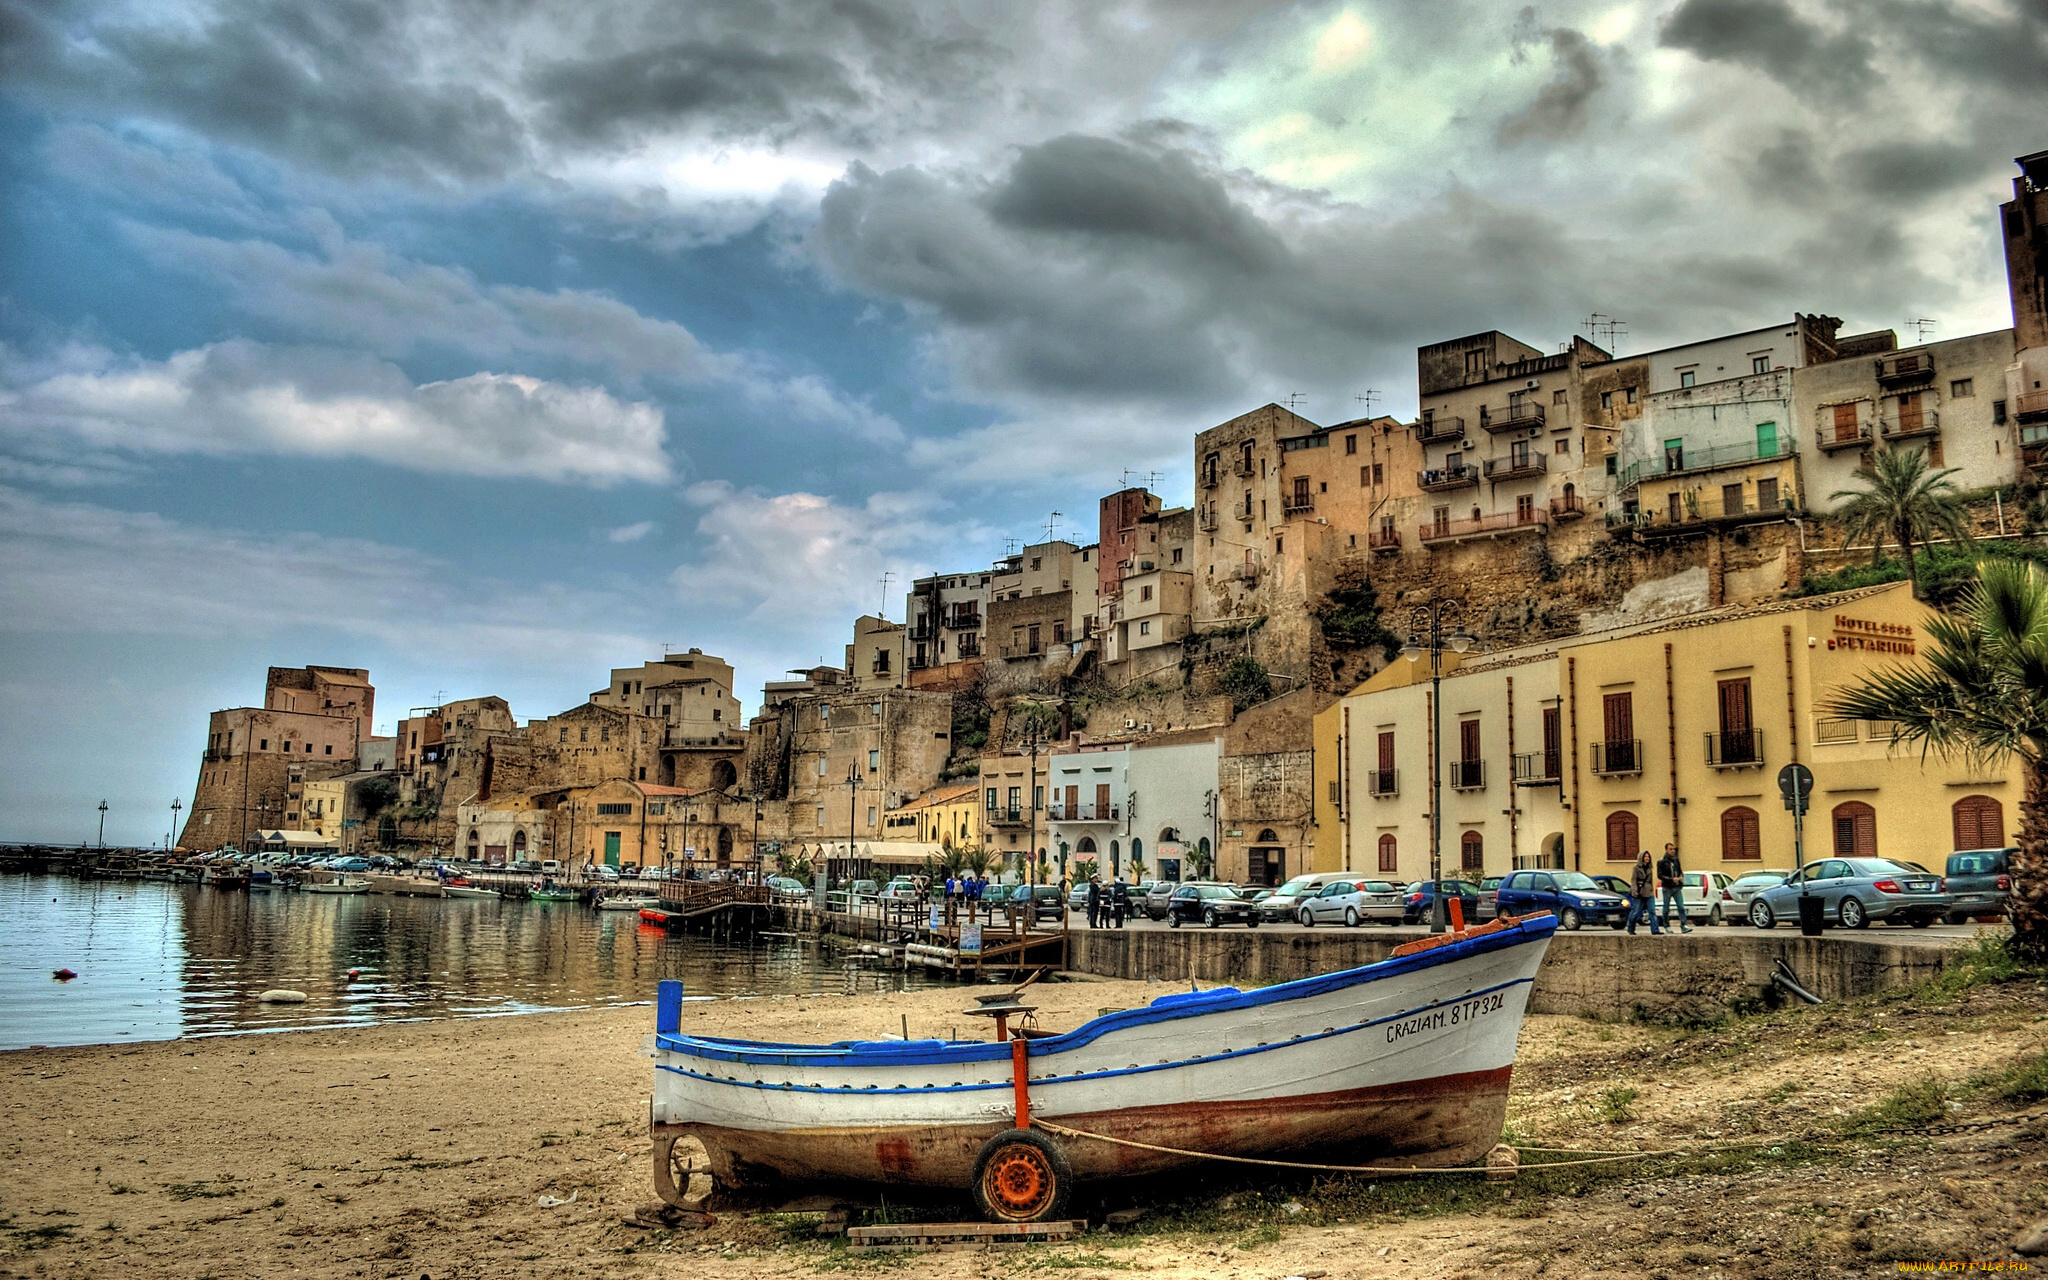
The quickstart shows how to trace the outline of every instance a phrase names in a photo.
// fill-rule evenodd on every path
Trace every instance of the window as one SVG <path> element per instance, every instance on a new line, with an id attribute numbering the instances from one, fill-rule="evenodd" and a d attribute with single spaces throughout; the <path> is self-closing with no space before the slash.
<path id="1" fill-rule="evenodd" d="M 1769 354 L 1752 356 L 1752 374 L 1763 374 L 1771 371 L 1771 363 Z"/>
<path id="2" fill-rule="evenodd" d="M 1755 810 L 1745 806 L 1735 806 L 1724 811 L 1721 818 L 1722 859 L 1727 860 L 1757 860 L 1761 859 L 1758 815 Z"/>
<path id="3" fill-rule="evenodd" d="M 1483 869 L 1483 837 L 1479 831 L 1467 830 L 1460 837 L 1460 869 L 1466 871 L 1479 871 Z"/>
<path id="4" fill-rule="evenodd" d="M 1148 601 L 1152 599 L 1153 593 L 1153 589 L 1151 585 L 1142 585 L 1140 591 L 1140 597 L 1141 601 Z"/>
<path id="5" fill-rule="evenodd" d="M 825 822 L 825 811 L 822 805 L 816 808 L 815 824 L 818 829 L 822 830 Z"/>
<path id="6" fill-rule="evenodd" d="M 1773 477 L 1759 479 L 1757 483 L 1757 503 L 1759 512 L 1776 509 L 1779 505 L 1779 480 Z"/>
<path id="7" fill-rule="evenodd" d="M 666 808 L 666 802 L 651 801 L 646 804 L 645 809 L 646 814 L 650 816 L 665 816 Z"/>
<path id="8" fill-rule="evenodd" d="M 1007 796 L 1008 802 L 1007 807 L 1010 812 L 1017 812 L 1021 810 L 1022 802 L 1022 788 L 1018 786 L 1009 786 Z"/>
<path id="9" fill-rule="evenodd" d="M 1354 433 L 1346 436 L 1345 450 L 1346 454 L 1356 454 L 1357 450 L 1357 437 Z"/>
<path id="10" fill-rule="evenodd" d="M 323 747 L 323 754 L 331 756 L 333 753 L 333 746 L 330 744 Z"/>
<path id="11" fill-rule="evenodd" d="M 817 762 L 817 776 L 822 777 L 826 776 L 827 770 L 827 762 L 825 757 L 821 755 Z"/>
<path id="12" fill-rule="evenodd" d="M 1278 555 L 1284 552 L 1284 535 L 1276 535 L 1275 540 L 1275 554 Z"/>
<path id="13" fill-rule="evenodd" d="M 1632 812 L 1621 810 L 1609 814 L 1606 820 L 1607 860 L 1611 862 L 1634 862 L 1640 851 L 1640 841 L 1638 819 Z"/>
<path id="14" fill-rule="evenodd" d="M 1567 390 L 1563 389 L 1558 389 L 1553 392 L 1553 405 L 1562 406 L 1567 403 Z"/>
<path id="15" fill-rule="evenodd" d="M 823 724 L 829 721 L 831 708 L 829 704 L 820 704 L 818 712 L 819 722 Z"/>
<path id="16" fill-rule="evenodd" d="M 1390 833 L 1380 835 L 1378 842 L 1378 870 L 1382 873 L 1391 874 L 1397 871 L 1398 866 L 1396 837 Z"/>
<path id="17" fill-rule="evenodd" d="M 868 753 L 868 767 L 870 772 L 878 771 L 879 765 L 879 749 L 871 749 Z"/>
<path id="18" fill-rule="evenodd" d="M 1473 350 L 1465 352 L 1465 370 L 1468 377 L 1482 374 L 1484 370 L 1484 354 L 1483 350 Z"/>
<path id="19" fill-rule="evenodd" d="M 629 803 L 599 803 L 597 807 L 598 816 L 630 816 L 634 806 Z"/>
<path id="20" fill-rule="evenodd" d="M 1605 471 L 1607 475 L 1611 477 L 1617 475 L 1618 471 L 1618 460 L 1617 455 L 1611 453 L 1606 456 L 1605 463 Z"/>
<path id="21" fill-rule="evenodd" d="M 1626 404 L 1635 404 L 1637 401 L 1637 388 L 1632 386 L 1624 388 L 1624 396 Z"/>
<path id="22" fill-rule="evenodd" d="M 1140 635 L 1150 635 L 1150 620 L 1140 621 Z"/>
<path id="23" fill-rule="evenodd" d="M 1865 803 L 1852 800 L 1836 806 L 1832 813 L 1832 827 L 1834 835 L 1834 851 L 1837 855 L 1872 857 L 1877 855 L 1874 808 Z"/>
<path id="24" fill-rule="evenodd" d="M 2002 848 L 2005 844 L 2002 809 L 1998 799 L 1982 795 L 1972 795 L 1959 800 L 1952 806 L 1953 848 L 1958 851 Z"/>
<path id="25" fill-rule="evenodd" d="M 1384 463 L 1374 463 L 1372 466 L 1372 484 L 1375 486 L 1380 486 L 1384 484 Z"/>
<path id="26" fill-rule="evenodd" d="M 559 733 L 559 742 L 566 743 L 568 739 L 568 728 L 565 726 L 560 728 Z"/>
<path id="27" fill-rule="evenodd" d="M 2004 424 L 2007 420 L 2007 403 L 2004 399 L 1993 400 L 1993 424 Z"/>
<path id="28" fill-rule="evenodd" d="M 1973 379 L 1965 378 L 1950 381 L 1949 396 L 1956 399 L 1973 397 L 1974 393 Z"/>
<path id="29" fill-rule="evenodd" d="M 881 719 L 883 703 L 879 701 L 876 701 L 871 704 L 871 713 L 874 718 Z"/>
<path id="30" fill-rule="evenodd" d="M 1533 495 L 1524 494 L 1517 497 L 1517 524 L 1527 524 L 1533 522 L 1535 518 L 1535 500 Z"/>
<path id="31" fill-rule="evenodd" d="M 1604 410 L 1612 410 L 1614 394 L 1612 391 L 1603 391 L 1600 395 L 1600 407 Z"/>
<path id="32" fill-rule="evenodd" d="M 986 799 L 985 806 L 986 810 L 992 812 L 996 810 L 997 806 L 997 797 L 998 793 L 996 788 L 992 787 L 986 789 Z"/>
<path id="33" fill-rule="evenodd" d="M 1179 564 L 1183 562 L 1183 558 L 1184 548 L 1175 547 L 1172 552 L 1171 562 L 1175 564 Z"/>
<path id="34" fill-rule="evenodd" d="M 874 828 L 876 821 L 876 808 L 873 806 L 869 806 L 866 811 L 866 820 L 865 825 L 870 828 Z"/>
<path id="35" fill-rule="evenodd" d="M 259 750 L 268 750 L 268 738 L 259 740 Z"/>
<path id="36" fill-rule="evenodd" d="M 1569 437 L 1558 437 L 1553 442 L 1553 451 L 1560 456 L 1567 456 L 1571 453 Z"/>
<path id="37" fill-rule="evenodd" d="M 1680 386 L 1683 388 L 1689 388 L 1695 386 L 1695 372 L 1691 370 L 1687 370 L 1680 373 Z"/>

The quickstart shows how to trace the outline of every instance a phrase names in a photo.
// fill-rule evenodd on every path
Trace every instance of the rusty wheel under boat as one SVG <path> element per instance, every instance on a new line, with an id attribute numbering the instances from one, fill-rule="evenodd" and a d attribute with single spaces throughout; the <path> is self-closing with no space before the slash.
<path id="1" fill-rule="evenodd" d="M 972 1189 L 977 1208 L 992 1221 L 1012 1223 L 1040 1222 L 1064 1215 L 1073 1182 L 1072 1168 L 1058 1145 L 1040 1131 L 1021 1129 L 999 1134 L 984 1144 L 976 1163 Z"/>

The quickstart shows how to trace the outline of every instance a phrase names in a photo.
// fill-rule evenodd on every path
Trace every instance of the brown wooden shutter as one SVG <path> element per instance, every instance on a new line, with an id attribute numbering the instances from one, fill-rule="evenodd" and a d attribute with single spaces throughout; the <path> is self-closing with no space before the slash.
<path id="1" fill-rule="evenodd" d="M 1838 805 L 1833 811 L 1834 851 L 1839 856 L 1875 857 L 1877 853 L 1874 810 L 1868 804 L 1852 801 Z"/>
<path id="2" fill-rule="evenodd" d="M 1724 860 L 1757 860 L 1761 858 L 1760 845 L 1759 820 L 1756 811 L 1745 806 L 1735 806 L 1722 814 L 1722 856 Z"/>
<path id="3" fill-rule="evenodd" d="M 1078 817 L 1079 809 L 1078 795 L 1079 791 L 1078 786 L 1070 785 L 1065 788 L 1065 797 L 1064 806 L 1067 819 L 1072 820 Z"/>
<path id="4" fill-rule="evenodd" d="M 1899 426 L 1901 431 L 1918 431 L 1923 424 L 1921 393 L 1913 392 L 1899 397 Z"/>
<path id="5" fill-rule="evenodd" d="M 1858 418 L 1857 407 L 1854 403 L 1833 405 L 1833 417 L 1834 437 L 1835 441 L 1854 441 L 1858 436 Z"/>
<path id="6" fill-rule="evenodd" d="M 1391 834 L 1381 834 L 1378 843 L 1378 869 L 1383 873 L 1393 873 L 1398 870 L 1397 847 L 1396 837 Z"/>
<path id="7" fill-rule="evenodd" d="M 1640 850 L 1637 820 L 1633 813 L 1626 811 L 1618 811 L 1609 815 L 1606 821 L 1607 845 L 1607 860 L 1615 862 L 1635 862 Z"/>
<path id="8" fill-rule="evenodd" d="M 1483 870 L 1483 838 L 1479 832 L 1468 830 L 1462 834 L 1460 842 L 1460 870 L 1473 871 Z"/>
<path id="9" fill-rule="evenodd" d="M 1965 797 L 1955 803 L 1952 809 L 1954 850 L 2002 848 L 2005 843 L 2001 804 L 1992 797 L 1978 795 Z"/>
<path id="10" fill-rule="evenodd" d="M 1719 710 L 1722 733 L 1730 735 L 1746 735 L 1752 727 L 1751 718 L 1750 681 L 1746 678 L 1719 682 Z"/>
<path id="11" fill-rule="evenodd" d="M 1603 699 L 1603 719 L 1606 741 L 1612 743 L 1633 740 L 1632 695 L 1626 692 L 1605 695 Z"/>
<path id="12" fill-rule="evenodd" d="M 1395 735 L 1393 731 L 1383 731 L 1378 734 L 1378 769 L 1383 772 L 1392 771 L 1395 767 Z"/>
<path id="13" fill-rule="evenodd" d="M 1107 820 L 1110 816 L 1111 798 L 1110 800 L 1111 789 L 1109 784 L 1103 783 L 1096 785 L 1096 811 L 1094 815 L 1096 820 Z"/>
<path id="14" fill-rule="evenodd" d="M 1476 719 L 1460 721 L 1459 731 L 1460 737 L 1460 761 L 1466 763 L 1472 763 L 1480 760 L 1480 721 Z"/>

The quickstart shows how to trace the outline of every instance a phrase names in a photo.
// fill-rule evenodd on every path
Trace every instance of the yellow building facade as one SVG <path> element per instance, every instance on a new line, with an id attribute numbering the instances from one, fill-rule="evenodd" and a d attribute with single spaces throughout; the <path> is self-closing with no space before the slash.
<path id="1" fill-rule="evenodd" d="M 885 814 L 883 841 L 893 843 L 914 842 L 966 850 L 980 848 L 984 842 L 981 826 L 980 788 L 977 782 L 934 788 Z"/>
<path id="2" fill-rule="evenodd" d="M 1437 724 L 1443 738 L 1441 858 L 1445 874 L 1499 875 L 1517 867 L 1552 866 L 1603 874 L 1673 842 L 1688 869 L 1787 869 L 1794 864 L 1794 820 L 1780 798 L 1777 775 L 1786 763 L 1806 764 L 1816 780 L 1803 835 L 1806 859 L 1841 854 L 1888 856 L 1938 869 L 1950 851 L 2002 844 L 2017 826 L 2021 786 L 2016 766 L 1987 769 L 1894 746 L 1883 727 L 1829 719 L 1818 709 L 1836 690 L 1885 665 L 1915 661 L 1929 611 L 1901 584 L 1767 605 L 1727 608 L 1490 655 L 1446 655 L 1438 712 L 1427 660 L 1395 663 L 1317 717 L 1318 868 L 1415 880 L 1427 875 L 1430 855 L 1429 778 Z"/>

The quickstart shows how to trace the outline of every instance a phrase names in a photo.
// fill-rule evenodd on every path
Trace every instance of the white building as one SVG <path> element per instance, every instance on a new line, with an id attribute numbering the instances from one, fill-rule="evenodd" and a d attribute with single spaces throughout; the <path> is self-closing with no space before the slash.
<path id="1" fill-rule="evenodd" d="M 1069 874 L 1076 860 L 1092 859 L 1105 880 L 1122 872 L 1131 836 L 1128 805 L 1130 749 L 1123 744 L 1111 746 L 1087 746 L 1049 756 L 1047 764 L 1049 849 L 1056 864 Z"/>
<path id="2" fill-rule="evenodd" d="M 1131 858 L 1143 861 L 1148 877 L 1179 881 L 1194 876 L 1191 853 L 1211 854 L 1214 848 L 1217 775 L 1224 741 L 1218 736 L 1191 741 L 1131 747 L 1127 756 L 1128 851 Z"/>

